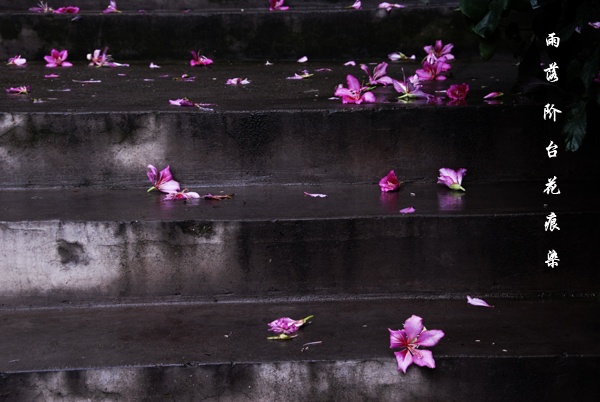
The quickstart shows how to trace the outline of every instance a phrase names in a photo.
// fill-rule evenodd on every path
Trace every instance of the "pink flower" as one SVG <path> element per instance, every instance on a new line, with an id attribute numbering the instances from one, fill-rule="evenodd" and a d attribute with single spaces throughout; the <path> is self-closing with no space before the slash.
<path id="1" fill-rule="evenodd" d="M 9 58 L 7 65 L 11 65 L 22 66 L 26 64 L 26 59 L 20 57 L 22 56 L 18 55 L 12 58 Z"/>
<path id="2" fill-rule="evenodd" d="M 588 22 L 588 25 L 596 29 L 600 29 L 600 21 L 596 21 L 598 22 Z"/>
<path id="3" fill-rule="evenodd" d="M 463 177 L 467 170 L 463 168 L 459 169 L 458 172 L 448 168 L 441 168 L 439 171 L 440 176 L 437 183 L 439 184 L 443 184 L 447 186 L 453 190 L 458 190 L 467 191 L 461 186 Z"/>
<path id="4" fill-rule="evenodd" d="M 213 63 L 213 60 L 206 57 L 202 55 L 199 55 L 199 51 L 197 54 L 194 50 L 190 53 L 193 55 L 193 59 L 190 61 L 190 65 L 193 66 L 198 66 L 196 65 L 204 66 L 209 65 Z"/>
<path id="5" fill-rule="evenodd" d="M 159 173 L 157 169 L 153 165 L 149 164 L 147 168 L 151 170 L 146 173 L 149 179 L 153 185 L 148 191 L 149 192 L 154 189 L 163 192 L 171 193 L 176 192 L 180 190 L 180 186 L 178 182 L 173 180 L 172 174 L 170 172 L 170 167 L 168 166 Z"/>
<path id="6" fill-rule="evenodd" d="M 454 84 L 450 86 L 446 93 L 448 97 L 456 100 L 457 99 L 465 99 L 469 90 L 469 86 L 467 84 L 463 83 L 464 84 Z"/>
<path id="7" fill-rule="evenodd" d="M 423 62 L 423 69 L 416 70 L 416 74 L 417 74 L 420 80 L 445 80 L 447 77 L 439 75 L 452 67 L 449 64 L 439 59 L 436 63 L 432 64 L 427 61 Z"/>
<path id="8" fill-rule="evenodd" d="M 107 9 L 103 10 L 103 13 L 120 13 L 122 12 L 117 9 L 116 1 L 111 0 L 109 6 L 108 5 Z"/>
<path id="9" fill-rule="evenodd" d="M 192 198 L 196 199 L 201 198 L 199 194 L 195 192 L 187 192 L 189 191 L 186 187 L 184 190 L 180 191 L 176 191 L 168 192 L 167 196 L 162 200 L 164 201 L 179 200 L 191 199 Z"/>
<path id="10" fill-rule="evenodd" d="M 361 87 L 357 79 L 353 76 L 349 74 L 347 77 L 348 88 L 344 88 L 340 85 L 335 92 L 335 96 L 341 97 L 344 104 L 349 103 L 361 104 L 362 102 L 373 103 L 377 100 L 371 92 L 367 92 L 369 87 Z"/>
<path id="11" fill-rule="evenodd" d="M 315 198 L 326 198 L 329 196 L 325 194 L 312 193 L 304 192 L 305 195 Z"/>
<path id="12" fill-rule="evenodd" d="M 385 10 L 389 13 L 392 9 L 393 8 L 402 8 L 406 7 L 403 5 L 390 3 L 384 2 L 378 5 L 378 9 L 379 8 L 387 9 Z"/>
<path id="13" fill-rule="evenodd" d="M 470 304 L 475 306 L 490 307 L 495 307 L 490 305 L 483 300 L 478 298 L 473 298 L 467 295 L 467 300 L 469 305 Z"/>
<path id="14" fill-rule="evenodd" d="M 362 4 L 360 0 L 356 0 L 355 3 L 350 6 L 349 6 L 345 8 L 362 9 Z"/>
<path id="15" fill-rule="evenodd" d="M 405 82 L 393 80 L 393 86 L 396 91 L 402 94 L 398 99 L 409 98 L 428 98 L 432 96 L 425 93 L 421 90 L 422 86 L 419 82 L 418 76 L 416 75 L 409 77 L 409 81 Z"/>
<path id="16" fill-rule="evenodd" d="M 6 92 L 10 93 L 19 94 L 26 94 L 29 92 L 30 88 L 30 86 L 20 86 L 18 87 L 11 87 L 8 89 L 6 89 Z"/>
<path id="17" fill-rule="evenodd" d="M 361 64 L 361 69 L 367 73 L 369 77 L 369 83 L 372 85 L 378 85 L 380 84 L 386 86 L 389 84 L 392 84 L 393 81 L 391 77 L 386 76 L 386 70 L 388 66 L 387 62 L 382 62 L 376 66 L 373 72 L 373 76 L 371 76 L 368 65 Z"/>
<path id="18" fill-rule="evenodd" d="M 246 77 L 245 79 L 237 78 L 227 79 L 226 85 L 245 85 L 250 83 L 252 81 L 249 81 Z"/>
<path id="19" fill-rule="evenodd" d="M 44 3 L 40 1 L 41 2 L 37 5 L 40 7 L 35 7 L 29 8 L 29 12 L 30 11 L 41 13 L 52 13 L 53 11 L 54 10 L 50 7 L 49 7 L 47 3 Z"/>
<path id="20" fill-rule="evenodd" d="M 288 317 L 284 317 L 276 320 L 268 324 L 270 331 L 281 334 L 280 336 L 266 338 L 269 339 L 288 339 L 292 338 L 289 335 L 295 332 L 311 318 L 314 316 L 312 315 L 300 320 L 294 320 Z"/>
<path id="21" fill-rule="evenodd" d="M 398 212 L 405 214 L 413 213 L 415 212 L 415 208 L 411 207 L 406 208 L 402 209 Z"/>
<path id="22" fill-rule="evenodd" d="M 67 7 L 61 7 L 53 11 L 53 13 L 60 14 L 75 14 L 79 12 L 79 8 L 77 7 L 69 6 Z"/>
<path id="23" fill-rule="evenodd" d="M 101 54 L 101 50 L 99 49 L 94 50 L 93 54 L 88 54 L 86 59 L 90 60 L 89 66 L 104 67 L 113 67 L 124 66 L 126 67 L 130 65 L 117 63 L 112 61 L 112 57 L 106 54 L 108 47 L 105 47 L 104 51 Z"/>
<path id="24" fill-rule="evenodd" d="M 436 345 L 445 334 L 440 330 L 424 330 L 421 317 L 413 315 L 405 321 L 403 330 L 394 331 L 388 328 L 390 332 L 390 348 L 405 348 L 399 352 L 394 352 L 398 365 L 398 371 L 402 370 L 405 374 L 407 369 L 413 362 L 419 366 L 426 366 L 431 368 L 435 368 L 435 363 L 431 351 L 419 349 L 420 346 L 431 347 Z"/>
<path id="25" fill-rule="evenodd" d="M 287 10 L 290 8 L 287 6 L 283 6 L 285 0 L 269 0 L 270 5 L 270 9 L 271 11 L 276 10 Z"/>
<path id="26" fill-rule="evenodd" d="M 491 99 L 503 96 L 503 93 L 499 92 L 491 92 L 483 97 L 483 99 Z"/>
<path id="27" fill-rule="evenodd" d="M 426 59 L 429 63 L 433 65 L 439 60 L 445 61 L 454 59 L 454 56 L 450 53 L 454 45 L 451 43 L 444 46 L 441 40 L 437 40 L 435 46 L 425 46 L 424 49 L 427 54 Z"/>
<path id="28" fill-rule="evenodd" d="M 65 61 L 68 56 L 67 50 L 63 50 L 60 52 L 53 48 L 50 55 L 44 57 L 47 63 L 46 66 L 51 68 L 60 66 L 65 67 L 72 67 L 72 63 Z"/>
<path id="29" fill-rule="evenodd" d="M 395 191 L 399 189 L 401 183 L 398 181 L 397 177 L 394 172 L 394 170 L 391 170 L 388 174 L 379 181 L 379 183 L 382 192 L 388 192 Z"/>

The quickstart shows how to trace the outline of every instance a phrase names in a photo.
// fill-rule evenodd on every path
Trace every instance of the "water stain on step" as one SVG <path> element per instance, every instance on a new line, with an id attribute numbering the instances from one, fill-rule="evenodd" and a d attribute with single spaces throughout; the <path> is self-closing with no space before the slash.
<path id="1" fill-rule="evenodd" d="M 68 242 L 63 239 L 58 239 L 56 243 L 57 243 L 57 251 L 60 257 L 60 260 L 63 265 L 66 265 L 70 263 L 88 265 L 89 259 L 85 252 L 84 247 L 78 242 Z"/>

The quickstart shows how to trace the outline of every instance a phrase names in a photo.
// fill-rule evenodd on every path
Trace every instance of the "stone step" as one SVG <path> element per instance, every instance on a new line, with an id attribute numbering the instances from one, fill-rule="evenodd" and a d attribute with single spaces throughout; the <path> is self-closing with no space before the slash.
<path id="1" fill-rule="evenodd" d="M 220 298 L 379 294 L 413 297 L 435 297 L 473 292 L 491 296 L 596 295 L 600 284 L 594 248 L 586 246 L 600 242 L 600 217 L 596 190 L 590 190 L 587 183 L 558 182 L 561 195 L 545 195 L 545 183 L 463 183 L 468 191 L 458 194 L 439 184 L 403 184 L 399 192 L 382 194 L 377 184 L 341 186 L 251 186 L 216 188 L 190 188 L 200 194 L 235 194 L 232 200 L 163 201 L 164 195 L 143 190 L 96 190 L 4 191 L 0 200 L 0 255 L 2 259 L 1 302 L 5 305 L 51 305 L 65 301 L 131 299 L 150 297 L 193 297 Z M 546 231 L 544 225 L 552 211 L 556 214 L 559 229 Z M 546 263 L 549 250 L 557 251 L 560 262 L 552 269 Z M 327 198 L 309 198 L 303 192 L 328 194 Z M 406 216 L 398 210 L 413 206 L 417 212 Z"/>
<path id="2" fill-rule="evenodd" d="M 594 400 L 600 390 L 598 383 L 600 348 L 595 340 L 600 335 L 598 301 L 589 299 L 531 300 L 489 299 L 494 308 L 470 307 L 464 298 L 457 300 L 357 299 L 229 303 L 189 303 L 70 307 L 0 311 L 1 330 L 0 335 L 0 396 L 3 401 L 108 401 L 174 400 L 181 401 L 216 400 L 356 401 L 379 400 L 463 401 Z M 412 314 L 422 317 L 425 328 L 442 330 L 446 335 L 431 350 L 437 366 L 433 369 L 411 365 L 406 374 L 397 371 L 396 359 L 390 346 L 388 327 L 397 331 Z M 300 319 L 310 315 L 315 315 L 299 332 L 296 338 L 286 341 L 268 340 L 267 323 L 284 316 Z"/>
<path id="3" fill-rule="evenodd" d="M 377 103 L 355 105 L 329 99 L 349 73 L 364 81 L 368 76 L 357 66 L 345 66 L 339 61 L 309 61 L 304 64 L 274 60 L 272 67 L 260 62 L 217 62 L 209 68 L 190 67 L 184 59 L 179 64 L 161 64 L 161 69 L 149 69 L 150 61 L 121 68 L 96 69 L 74 60 L 75 67 L 56 70 L 34 63 L 23 68 L 0 66 L 0 88 L 30 85 L 30 95 L 0 94 L 0 185 L 4 188 L 54 188 L 59 187 L 140 188 L 146 184 L 144 172 L 149 163 L 161 168 L 169 164 L 177 179 L 187 186 L 227 186 L 244 184 L 353 183 L 375 183 L 392 168 L 404 182 L 435 182 L 439 167 L 467 168 L 470 182 L 540 180 L 551 174 L 563 179 L 592 180 L 597 177 L 600 161 L 594 153 L 599 138 L 590 135 L 578 153 L 563 152 L 561 122 L 543 118 L 544 104 L 531 104 L 509 94 L 516 70 L 511 58 L 484 63 L 471 58 L 454 61 L 449 80 L 424 82 L 424 91 L 441 96 L 451 84 L 467 82 L 471 89 L 465 106 L 450 105 L 447 99 L 437 106 L 422 100 L 407 104 L 397 102 L 398 93 L 390 86 L 375 89 Z M 419 61 L 390 63 L 388 75 L 399 80 L 420 68 Z M 195 102 L 214 104 L 211 111 L 173 106 L 168 101 L 185 97 Z M 495 90 L 507 94 L 496 104 L 485 103 L 482 96 Z M 238 87 L 226 85 L 227 79 L 236 77 L 248 78 L 252 83 Z M 548 158 L 546 148 L 551 140 L 560 146 L 558 158 Z M 306 68 L 315 76 L 302 80 L 285 79 Z M 175 81 L 184 74 L 197 78 L 194 82 Z M 43 78 L 51 72 L 61 76 L 57 78 Z M 357 64 L 369 62 L 373 59 L 356 59 Z M 332 71 L 314 71 L 325 67 Z M 31 103 L 38 98 L 45 103 Z"/>

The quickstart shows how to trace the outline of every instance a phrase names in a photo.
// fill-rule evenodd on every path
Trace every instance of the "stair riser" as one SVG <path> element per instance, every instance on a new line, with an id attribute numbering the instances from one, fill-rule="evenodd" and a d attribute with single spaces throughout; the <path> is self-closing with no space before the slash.
<path id="1" fill-rule="evenodd" d="M 269 296 L 383 293 L 416 296 L 440 296 L 458 293 L 472 294 L 585 293 L 591 294 L 599 289 L 600 277 L 592 250 L 580 248 L 582 243 L 595 244 L 600 240 L 600 219 L 598 215 L 561 214 L 560 231 L 543 232 L 544 216 L 406 217 L 399 216 L 377 219 L 344 219 L 264 222 L 213 222 L 207 221 L 157 222 L 5 222 L 0 229 L 0 255 L 4 261 L 0 296 L 5 304 L 39 303 L 96 298 L 184 296 Z M 548 249 L 556 249 L 560 259 L 559 268 L 549 269 L 544 263 Z"/>

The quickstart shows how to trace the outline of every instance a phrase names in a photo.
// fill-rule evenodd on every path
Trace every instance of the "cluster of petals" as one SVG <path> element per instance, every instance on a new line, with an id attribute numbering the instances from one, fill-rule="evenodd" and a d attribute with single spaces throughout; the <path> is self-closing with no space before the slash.
<path id="1" fill-rule="evenodd" d="M 103 9 L 103 13 L 107 14 L 108 13 L 122 13 L 117 8 L 116 2 L 112 0 L 111 0 L 108 7 L 104 10 Z"/>
<path id="2" fill-rule="evenodd" d="M 285 0 L 269 0 L 270 5 L 270 9 L 271 11 L 278 10 L 282 11 L 284 10 L 288 10 L 289 8 L 290 7 L 286 6 L 283 5 Z"/>
<path id="3" fill-rule="evenodd" d="M 369 88 L 360 85 L 358 80 L 353 76 L 349 74 L 347 77 L 348 88 L 345 88 L 341 85 L 336 89 L 335 96 L 341 97 L 344 104 L 349 103 L 361 104 L 362 102 L 373 103 L 376 101 L 375 94 L 368 92 Z"/>
<path id="4" fill-rule="evenodd" d="M 395 173 L 392 169 L 388 174 L 379 181 L 379 183 L 382 192 L 388 192 L 395 191 L 399 189 L 401 183 L 399 182 Z"/>
<path id="5" fill-rule="evenodd" d="M 288 317 L 283 317 L 268 323 L 269 331 L 282 334 L 287 335 L 293 334 L 295 332 L 311 318 L 314 316 L 312 315 L 300 320 L 294 320 Z M 280 339 L 286 339 L 285 337 Z"/>
<path id="6" fill-rule="evenodd" d="M 454 59 L 454 56 L 450 53 L 453 48 L 453 44 L 451 43 L 443 46 L 442 40 L 437 40 L 434 46 L 429 45 L 424 47 L 424 49 L 427 54 L 425 60 L 431 64 L 435 64 L 439 60 L 446 61 Z"/>
<path id="7" fill-rule="evenodd" d="M 20 94 L 26 94 L 29 92 L 30 88 L 30 86 L 20 86 L 18 87 L 11 87 L 5 90 L 9 93 Z"/>
<path id="8" fill-rule="evenodd" d="M 59 53 L 56 49 L 52 49 L 51 55 L 43 56 L 47 63 L 46 66 L 52 68 L 61 66 L 64 67 L 72 67 L 72 63 L 66 61 L 68 54 L 67 50 L 63 50 Z"/>
<path id="9" fill-rule="evenodd" d="M 191 192 L 186 188 L 181 191 L 176 191 L 168 192 L 167 196 L 162 200 L 165 201 L 180 200 L 193 199 L 198 199 L 202 197 L 197 193 L 195 192 Z"/>
<path id="10" fill-rule="evenodd" d="M 466 98 L 469 90 L 469 86 L 467 84 L 463 83 L 464 84 L 456 84 L 450 85 L 449 89 L 445 92 L 449 98 L 457 100 Z"/>
<path id="11" fill-rule="evenodd" d="M 411 98 L 428 98 L 432 96 L 425 93 L 421 90 L 422 86 L 419 81 L 419 78 L 417 74 L 415 74 L 406 81 L 401 81 L 393 80 L 393 88 L 402 95 L 398 99 Z"/>
<path id="12" fill-rule="evenodd" d="M 366 72 L 369 77 L 369 81 L 370 85 L 382 85 L 386 86 L 393 83 L 393 79 L 387 76 L 387 72 L 386 72 L 388 65 L 385 61 L 376 66 L 373 72 L 373 75 L 371 76 L 368 65 L 362 64 L 361 69 Z"/>
<path id="13" fill-rule="evenodd" d="M 390 348 L 403 348 L 403 350 L 394 353 L 396 357 L 399 371 L 406 373 L 407 368 L 413 363 L 419 366 L 423 366 L 435 368 L 435 362 L 431 351 L 418 348 L 420 347 L 431 347 L 436 345 L 441 339 L 445 335 L 443 331 L 435 329 L 431 330 L 424 330 L 421 317 L 413 315 L 404 322 L 404 329 L 395 331 L 388 328 L 390 335 Z"/>
<path id="14" fill-rule="evenodd" d="M 149 192 L 154 189 L 162 192 L 171 193 L 180 191 L 180 186 L 178 182 L 174 180 L 170 171 L 170 167 L 168 166 L 159 173 L 157 168 L 150 164 L 146 167 L 150 170 L 146 173 L 153 186 L 147 191 Z"/>
<path id="15" fill-rule="evenodd" d="M 209 65 L 213 63 L 213 60 L 206 57 L 192 50 L 191 55 L 192 54 L 193 58 L 190 62 L 191 67 L 192 66 L 199 66 L 197 65 L 204 66 Z"/>
<path id="16" fill-rule="evenodd" d="M 420 80 L 444 80 L 447 78 L 440 74 L 451 69 L 451 65 L 442 60 L 439 60 L 432 64 L 427 61 L 423 61 L 423 68 L 415 71 Z"/>
<path id="17" fill-rule="evenodd" d="M 462 181 L 463 177 L 467 170 L 462 168 L 457 171 L 447 168 L 440 168 L 439 171 L 438 184 L 443 184 L 453 190 L 459 190 L 466 191 L 462 186 Z"/>
<path id="18" fill-rule="evenodd" d="M 18 55 L 12 58 L 9 58 L 7 65 L 11 65 L 22 66 L 26 64 L 26 59 L 21 57 L 22 56 Z"/>
<path id="19" fill-rule="evenodd" d="M 252 82 L 246 78 L 242 79 L 242 78 L 235 77 L 237 78 L 228 79 L 226 83 L 226 85 L 244 85 L 249 84 Z"/>
<path id="20" fill-rule="evenodd" d="M 404 8 L 405 6 L 403 5 L 392 3 L 383 2 L 378 5 L 378 8 L 387 9 L 385 10 L 389 13 L 392 9 L 393 8 Z"/>
<path id="21" fill-rule="evenodd" d="M 127 68 L 128 64 L 124 64 L 113 62 L 111 56 L 106 54 L 108 47 L 104 47 L 106 48 L 102 51 L 99 49 L 94 50 L 93 54 L 87 54 L 87 59 L 91 61 L 89 64 L 90 66 L 103 67 L 116 67 L 123 66 Z"/>

